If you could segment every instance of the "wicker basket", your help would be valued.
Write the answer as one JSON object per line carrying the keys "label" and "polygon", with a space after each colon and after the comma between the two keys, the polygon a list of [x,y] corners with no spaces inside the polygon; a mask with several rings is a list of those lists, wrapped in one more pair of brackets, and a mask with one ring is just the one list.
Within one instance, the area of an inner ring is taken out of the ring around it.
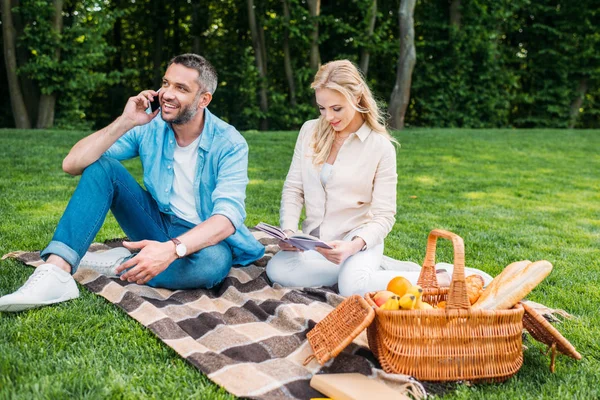
{"label": "wicker basket", "polygon": [[334,311],[330,313],[311,330],[308,332],[307,337],[312,347],[314,354],[305,359],[304,366],[314,358],[322,365],[330,359],[336,356],[356,338],[373,321],[375,314],[373,308],[369,305],[365,299],[357,295],[353,295],[344,300]]}
{"label": "wicker basket", "polygon": [[[369,346],[386,372],[407,374],[424,381],[503,381],[515,374],[523,364],[522,341],[523,325],[535,339],[548,345],[552,353],[551,370],[554,371],[554,359],[556,350],[575,359],[582,357],[567,340],[539,314],[525,303],[520,303],[510,310],[472,310],[467,296],[464,272],[464,244],[460,237],[448,231],[434,230],[429,234],[425,260],[418,282],[424,289],[424,300],[435,306],[441,301],[447,301],[446,309],[389,311],[377,308],[372,298],[375,293],[368,293],[364,300],[355,294],[345,300],[306,335],[315,353],[306,359],[305,364],[314,358],[321,364],[340,353],[366,326]],[[454,270],[450,288],[440,288],[437,282],[434,265],[436,245],[438,236],[451,240],[454,248]]]}
{"label": "wicker basket", "polygon": [[557,350],[562,353],[574,359],[579,360],[583,357],[580,354],[570,342],[540,314],[533,308],[529,306],[526,302],[521,303],[524,309],[523,325],[533,338],[539,342],[546,344],[551,354],[551,359],[550,368],[551,372],[555,372],[555,359]]}
{"label": "wicker basket", "polygon": [[[401,373],[413,376],[419,380],[432,381],[482,380],[501,381],[509,378],[519,370],[523,362],[522,343],[522,329],[523,309],[519,304],[511,310],[472,310],[467,295],[464,272],[464,244],[460,237],[448,231],[434,230],[429,234],[425,260],[418,282],[424,289],[424,300],[435,306],[440,301],[447,300],[446,309],[389,311],[376,308],[375,322],[368,327],[369,345],[378,358],[384,370],[389,373]],[[454,269],[450,289],[440,289],[436,279],[435,266],[435,252],[438,237],[451,240],[454,248]],[[365,297],[368,303],[374,306],[370,293]]]}

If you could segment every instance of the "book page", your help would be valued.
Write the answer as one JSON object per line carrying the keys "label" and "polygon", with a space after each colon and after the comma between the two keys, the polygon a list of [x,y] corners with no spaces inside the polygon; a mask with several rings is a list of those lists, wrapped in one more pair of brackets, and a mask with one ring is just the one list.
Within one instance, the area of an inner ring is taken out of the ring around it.
{"label": "book page", "polygon": [[263,232],[268,234],[273,237],[280,240],[284,240],[287,239],[287,235],[278,227],[264,223],[265,222],[261,222],[255,226],[255,228]]}
{"label": "book page", "polygon": [[325,248],[330,249],[332,248],[324,242],[318,239],[307,239],[295,236],[292,236],[287,242],[298,248],[305,250],[313,250],[317,247]]}

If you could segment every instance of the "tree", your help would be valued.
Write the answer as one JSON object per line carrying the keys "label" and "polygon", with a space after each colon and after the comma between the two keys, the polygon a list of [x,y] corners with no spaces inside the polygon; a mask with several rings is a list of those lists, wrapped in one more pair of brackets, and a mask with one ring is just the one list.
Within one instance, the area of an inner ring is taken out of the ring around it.
{"label": "tree", "polygon": [[11,0],[2,0],[1,5],[4,45],[4,52],[9,88],[9,93],[11,100],[11,106],[15,123],[16,129],[27,129],[31,128],[31,124],[20,86],[19,79],[17,73],[16,46],[15,31],[12,20]]}
{"label": "tree", "polygon": [[154,28],[154,39],[152,48],[153,50],[153,85],[156,89],[161,86],[162,79],[164,71],[162,67],[164,60],[164,55],[163,50],[165,43],[165,32],[167,28],[167,21],[169,17],[165,9],[165,4],[164,0],[153,0]]}
{"label": "tree", "polygon": [[318,69],[321,63],[319,48],[319,18],[321,10],[321,0],[307,0],[309,10],[313,26],[312,31],[310,37],[311,44],[310,51],[310,67],[314,72]]}
{"label": "tree", "polygon": [[461,0],[451,0],[450,9],[450,22],[451,28],[458,30],[460,29],[462,16],[460,8],[461,8]]}
{"label": "tree", "polygon": [[290,31],[289,27],[290,23],[290,17],[289,0],[282,0],[284,20],[285,25],[284,28],[283,40],[284,62],[284,66],[286,78],[288,84],[289,92],[289,99],[291,108],[296,106],[296,92],[291,60],[289,41],[289,37]]}
{"label": "tree", "polygon": [[[19,91],[11,90],[11,101],[25,104],[26,113],[19,109],[20,105],[16,104],[15,117],[20,118],[26,116],[29,122],[24,124],[20,122],[15,126],[24,127],[48,128],[54,126],[55,114],[68,125],[84,123],[85,115],[82,110],[90,103],[89,96],[97,87],[109,81],[106,74],[95,72],[96,68],[106,61],[106,53],[109,49],[104,38],[105,33],[112,27],[113,15],[97,6],[97,2],[93,0],[56,0],[49,2],[34,0],[15,1],[16,8],[9,9],[10,0],[2,0],[3,20],[10,22],[2,29],[7,29],[8,35],[3,35],[9,55],[6,59],[11,65],[7,69],[11,88],[21,87],[22,93],[26,93],[27,97],[20,96]],[[62,102],[62,114],[56,114],[57,104]]]}
{"label": "tree", "polygon": [[576,4],[555,2],[550,0],[538,0],[527,8],[518,10],[518,14],[521,24],[519,30],[509,35],[517,50],[519,82],[519,90],[513,106],[512,123],[519,127],[574,127],[582,116],[580,110],[585,112],[586,93],[598,85],[600,66],[600,36],[598,35],[599,13],[596,0],[582,0]]}
{"label": "tree", "polygon": [[201,54],[203,49],[202,36],[203,32],[207,29],[208,25],[208,13],[200,9],[201,5],[200,2],[193,2],[192,7],[192,24],[191,28],[192,44],[192,52],[196,54]]}
{"label": "tree", "polygon": [[257,23],[254,1],[252,0],[247,0],[248,14],[249,24],[252,37],[252,43],[254,50],[256,63],[259,73],[261,82],[259,91],[260,99],[260,109],[264,114],[261,119],[260,128],[262,130],[268,130],[268,121],[266,117],[268,110],[267,83],[267,69],[266,48],[262,26]]}
{"label": "tree", "polygon": [[367,43],[363,47],[361,52],[360,63],[360,68],[364,76],[366,77],[368,73],[369,64],[370,56],[371,51],[370,50],[372,45],[371,40],[373,37],[375,26],[377,14],[377,0],[373,0],[367,16],[368,22],[367,35]]}
{"label": "tree", "polygon": [[414,11],[416,0],[401,0],[398,12],[399,18],[400,44],[400,48],[397,66],[396,81],[392,92],[388,111],[391,117],[390,122],[391,127],[397,129],[402,129],[404,125],[404,121],[407,107],[409,103],[412,77],[413,70],[416,62],[416,52],[414,42]]}
{"label": "tree", "polygon": [[[41,129],[52,127],[54,124],[55,109],[56,101],[56,91],[42,90],[42,92],[39,103],[39,110],[37,116],[36,128]],[[64,1],[62,0],[54,0],[53,3],[54,9],[52,13],[51,22],[49,32],[59,40],[63,26],[63,20],[62,13]],[[58,63],[60,59],[60,46],[55,47],[54,54],[50,53],[49,56],[54,63]]]}
{"label": "tree", "polygon": [[294,129],[317,115],[310,83],[321,62],[347,58],[361,68],[376,98],[387,98],[393,124],[450,127],[600,127],[600,11],[597,0],[581,0],[573,4],[551,0],[444,0],[414,0],[414,47],[410,46],[405,26],[411,18],[400,18],[399,3],[405,8],[408,2],[385,0],[224,0],[202,1],[129,0],[1,0],[3,63],[0,69],[0,127],[13,126],[15,118],[25,119],[34,127],[52,126],[52,109],[56,127],[103,127],[119,115],[128,96],[158,86],[168,60],[178,53],[193,51],[206,57],[218,71],[219,85],[210,110],[239,129]]}

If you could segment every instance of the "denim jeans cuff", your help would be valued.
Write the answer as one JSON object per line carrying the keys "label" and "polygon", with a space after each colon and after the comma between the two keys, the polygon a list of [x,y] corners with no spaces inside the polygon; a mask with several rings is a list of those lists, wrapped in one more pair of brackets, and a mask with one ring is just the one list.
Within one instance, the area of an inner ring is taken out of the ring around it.
{"label": "denim jeans cuff", "polygon": [[71,274],[75,274],[80,261],[80,257],[78,253],[64,243],[57,241],[51,241],[47,247],[40,253],[40,256],[45,262],[52,253],[62,258],[72,266]]}

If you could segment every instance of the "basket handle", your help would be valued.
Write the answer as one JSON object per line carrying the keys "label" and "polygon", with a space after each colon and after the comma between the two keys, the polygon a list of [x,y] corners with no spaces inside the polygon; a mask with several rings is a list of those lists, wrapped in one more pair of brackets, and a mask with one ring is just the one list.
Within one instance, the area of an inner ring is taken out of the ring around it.
{"label": "basket handle", "polygon": [[435,259],[437,238],[444,238],[452,241],[454,252],[454,267],[452,279],[448,294],[447,309],[470,309],[470,304],[467,293],[464,269],[464,243],[461,237],[449,231],[437,229],[431,231],[428,237],[425,260],[417,283],[425,289],[439,289],[435,268]]}

